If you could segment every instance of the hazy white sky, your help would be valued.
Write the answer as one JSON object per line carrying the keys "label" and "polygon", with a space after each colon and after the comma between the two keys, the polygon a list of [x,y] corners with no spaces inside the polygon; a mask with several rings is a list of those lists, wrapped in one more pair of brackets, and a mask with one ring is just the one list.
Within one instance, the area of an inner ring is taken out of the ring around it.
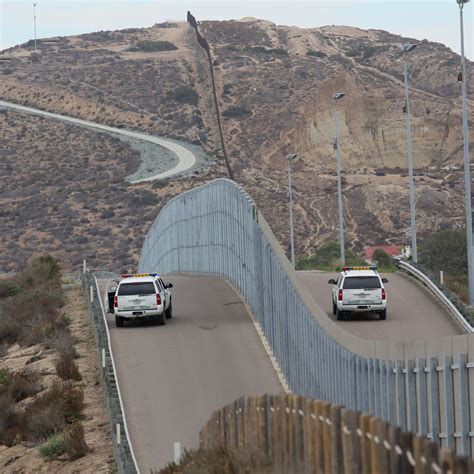
{"label": "hazy white sky", "polygon": [[[311,27],[327,25],[346,25],[364,28],[377,28],[421,40],[426,39],[443,43],[455,51],[460,53],[459,12],[456,0],[337,0],[328,1],[318,0],[294,1],[269,0],[257,1],[244,0],[238,1],[221,0],[217,1],[182,0],[159,1],[155,0],[37,0],[37,38],[52,36],[76,34],[95,31],[148,26],[167,20],[184,20],[188,9],[200,20],[212,20],[237,19],[248,16],[271,20],[278,24]],[[19,0],[0,0],[0,50],[33,39],[33,1]],[[473,7],[471,2],[465,6],[465,44],[467,57],[473,59]]]}

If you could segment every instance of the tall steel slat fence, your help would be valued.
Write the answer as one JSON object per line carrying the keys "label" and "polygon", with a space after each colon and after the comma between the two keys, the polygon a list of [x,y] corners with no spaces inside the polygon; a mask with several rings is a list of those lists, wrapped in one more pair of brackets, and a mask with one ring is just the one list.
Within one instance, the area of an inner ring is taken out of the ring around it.
{"label": "tall steel slat fence", "polygon": [[442,446],[455,447],[458,453],[472,455],[474,451],[474,338],[471,334],[413,343],[396,343],[364,340],[349,333],[329,319],[299,284],[289,262],[265,220],[247,193],[231,180],[219,179],[173,198],[163,207],[147,235],[142,248],[139,267],[139,272],[180,273],[213,275],[225,278],[237,288],[251,309],[267,340],[292,392],[296,394],[329,401],[354,410],[365,411],[395,424],[404,430],[411,430],[438,441]]}

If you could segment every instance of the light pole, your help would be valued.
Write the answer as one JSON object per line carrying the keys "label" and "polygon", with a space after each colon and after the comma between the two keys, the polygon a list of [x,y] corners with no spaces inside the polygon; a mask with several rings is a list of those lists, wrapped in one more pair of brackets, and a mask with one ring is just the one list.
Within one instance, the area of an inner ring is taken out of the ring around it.
{"label": "light pole", "polygon": [[34,49],[35,53],[37,49],[36,30],[36,7],[37,3],[33,3],[34,15]]}
{"label": "light pole", "polygon": [[467,244],[468,274],[469,296],[469,302],[470,306],[474,306],[474,274],[472,248],[472,212],[471,189],[470,164],[469,150],[468,131],[467,102],[466,80],[467,80],[465,61],[464,44],[463,6],[470,0],[456,0],[459,6],[460,16],[461,57],[462,100],[463,104],[463,139],[464,161],[465,185],[465,202],[466,222]]}
{"label": "light pole", "polygon": [[338,113],[336,105],[338,100],[342,99],[345,95],[345,93],[339,92],[332,95],[334,112],[336,135],[336,165],[337,169],[338,189],[338,198],[339,220],[339,229],[340,251],[340,256],[341,264],[344,266],[345,262],[344,228],[343,203],[342,193],[341,170],[340,156],[339,137],[339,124]]}
{"label": "light pole", "polygon": [[293,213],[292,208],[292,178],[291,165],[291,161],[298,156],[295,154],[287,154],[286,158],[288,162],[288,176],[289,198],[289,207],[290,229],[290,234],[291,256],[291,262],[294,270],[295,268],[295,260],[294,237]]}
{"label": "light pole", "polygon": [[410,119],[410,107],[408,91],[408,72],[407,53],[415,49],[417,45],[416,44],[406,43],[400,48],[403,53],[404,63],[404,83],[405,95],[406,117],[407,141],[408,167],[409,189],[410,216],[411,226],[412,254],[412,261],[417,264],[417,250],[416,227],[416,223],[415,200],[414,195],[413,172],[412,139]]}

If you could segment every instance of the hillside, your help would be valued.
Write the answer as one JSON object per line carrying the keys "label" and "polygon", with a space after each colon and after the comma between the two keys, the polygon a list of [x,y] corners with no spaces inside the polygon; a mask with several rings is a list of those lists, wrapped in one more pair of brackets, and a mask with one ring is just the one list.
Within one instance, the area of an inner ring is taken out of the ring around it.
{"label": "hillside", "polygon": [[[40,249],[61,254],[67,267],[87,255],[96,265],[133,268],[144,233],[163,203],[173,195],[224,173],[206,54],[197,44],[193,30],[185,23],[161,23],[150,28],[103,32],[40,41],[36,54],[31,42],[0,53],[0,75],[1,99],[111,125],[157,134],[198,144],[219,161],[206,172],[191,177],[130,186],[122,178],[137,166],[138,154],[128,146],[102,134],[8,111],[1,114],[1,211],[7,230],[2,232],[0,270],[14,270],[31,253]],[[322,242],[337,236],[337,211],[332,93],[342,90],[348,95],[339,103],[347,234],[351,248],[383,242],[404,243],[409,231],[403,80],[399,46],[409,39],[383,31],[334,26],[310,29],[274,25],[266,21],[250,19],[239,21],[201,21],[200,30],[210,44],[227,149],[236,179],[256,200],[283,245],[288,245],[286,152],[299,153],[294,167],[296,242],[297,253],[308,252]],[[460,86],[456,76],[460,57],[443,45],[422,40],[410,57],[413,142],[418,220],[421,238],[435,228],[463,226],[462,137]],[[471,119],[473,89],[469,86]],[[145,196],[142,204],[137,205],[137,196]],[[470,62],[468,78],[474,70]]]}

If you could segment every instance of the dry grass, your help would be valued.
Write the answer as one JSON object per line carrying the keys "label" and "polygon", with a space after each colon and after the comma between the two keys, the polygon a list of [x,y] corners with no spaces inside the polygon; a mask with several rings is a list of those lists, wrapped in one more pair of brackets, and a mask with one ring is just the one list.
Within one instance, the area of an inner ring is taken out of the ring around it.
{"label": "dry grass", "polygon": [[70,460],[77,459],[84,456],[89,450],[84,438],[84,430],[81,422],[75,422],[66,428],[64,432],[63,437],[65,444],[65,450]]}
{"label": "dry grass", "polygon": [[248,450],[240,450],[236,451],[224,447],[220,447],[215,449],[204,449],[185,451],[179,464],[172,462],[159,471],[151,471],[155,474],[194,474],[198,473],[215,474],[269,474],[274,472],[270,459],[262,453]]}
{"label": "dry grass", "polygon": [[67,354],[62,354],[57,362],[55,366],[57,375],[64,380],[71,380],[80,381],[82,378],[77,363],[74,358]]}
{"label": "dry grass", "polygon": [[2,370],[0,385],[0,393],[6,395],[11,398],[13,402],[18,402],[24,399],[32,396],[39,392],[41,389],[39,382],[40,377],[38,372],[32,369],[25,369],[21,371],[12,373],[6,369]]}

